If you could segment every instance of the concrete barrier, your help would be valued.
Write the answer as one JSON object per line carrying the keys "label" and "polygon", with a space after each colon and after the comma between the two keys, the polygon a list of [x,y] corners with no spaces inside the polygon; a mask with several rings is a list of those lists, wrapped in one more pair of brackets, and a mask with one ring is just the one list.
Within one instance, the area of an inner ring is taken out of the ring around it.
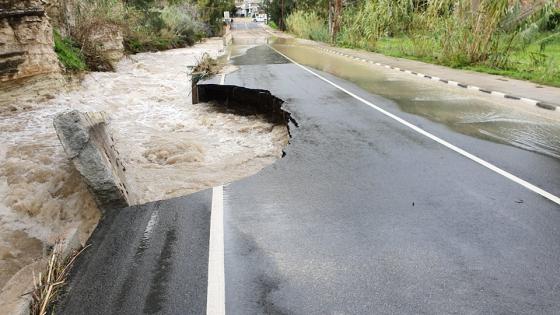
{"label": "concrete barrier", "polygon": [[125,177],[125,168],[120,160],[112,139],[106,130],[107,118],[104,113],[83,113],[76,110],[57,115],[54,120],[54,125],[59,139],[66,153],[84,179],[99,207],[104,211],[109,208],[122,208],[130,205],[127,183]]}

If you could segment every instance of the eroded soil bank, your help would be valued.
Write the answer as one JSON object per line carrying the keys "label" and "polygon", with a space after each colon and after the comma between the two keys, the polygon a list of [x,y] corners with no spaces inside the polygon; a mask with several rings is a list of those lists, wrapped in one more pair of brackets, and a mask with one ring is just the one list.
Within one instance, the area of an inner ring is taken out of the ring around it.
{"label": "eroded soil bank", "polygon": [[222,39],[213,39],[189,48],[135,55],[120,61],[116,73],[92,73],[86,76],[79,87],[73,91],[55,95],[50,100],[35,102],[13,100],[11,110],[0,110],[0,288],[20,268],[41,256],[45,245],[52,244],[63,230],[79,225],[82,241],[90,234],[99,218],[99,211],[79,176],[68,161],[56,136],[52,123],[55,114],[72,109],[87,111],[106,111],[111,120],[109,127],[126,168],[126,173],[134,203],[141,203],[183,195],[251,175],[279,158],[288,139],[288,131],[285,125],[272,123],[259,115],[239,115],[219,107],[203,103],[191,105],[189,66],[193,66],[206,51],[213,56],[223,53]]}

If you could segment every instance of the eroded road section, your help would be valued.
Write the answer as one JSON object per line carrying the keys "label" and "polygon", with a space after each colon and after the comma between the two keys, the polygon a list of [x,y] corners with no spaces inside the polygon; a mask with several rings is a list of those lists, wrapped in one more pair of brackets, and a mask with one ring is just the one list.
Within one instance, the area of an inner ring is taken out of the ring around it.
{"label": "eroded road section", "polygon": [[[300,127],[290,126],[291,139],[283,158],[255,175],[223,186],[223,227],[217,232],[210,228],[211,191],[119,211],[117,217],[103,221],[94,237],[92,249],[81,258],[60,313],[68,314],[151,313],[174,314],[199,314],[211,310],[233,314],[388,314],[494,313],[551,314],[560,309],[560,208],[555,198],[559,188],[555,180],[542,174],[559,170],[558,159],[511,146],[463,135],[425,118],[400,111],[394,102],[369,93],[353,84],[317,70],[308,71],[291,62],[266,45],[245,48],[245,53],[232,60],[240,68],[225,77],[225,84],[264,89],[285,101],[284,106]],[[208,269],[208,242],[213,232],[223,236],[223,298],[206,300],[207,293]],[[549,192],[552,197],[548,198],[419,132],[391,115],[464,149],[476,148],[476,156]],[[146,233],[157,239],[146,246]],[[138,255],[147,267],[137,267]]]}

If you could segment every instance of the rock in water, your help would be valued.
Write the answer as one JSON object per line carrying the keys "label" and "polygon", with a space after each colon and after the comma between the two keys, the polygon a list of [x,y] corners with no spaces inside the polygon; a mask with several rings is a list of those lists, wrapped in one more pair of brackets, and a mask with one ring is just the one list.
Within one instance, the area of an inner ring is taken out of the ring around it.
{"label": "rock in water", "polygon": [[101,112],[84,113],[75,110],[57,115],[54,120],[54,125],[59,139],[66,153],[84,179],[100,208],[104,210],[110,208],[122,208],[130,205],[124,167],[115,148],[113,140],[109,135],[106,129],[107,119],[105,113]]}

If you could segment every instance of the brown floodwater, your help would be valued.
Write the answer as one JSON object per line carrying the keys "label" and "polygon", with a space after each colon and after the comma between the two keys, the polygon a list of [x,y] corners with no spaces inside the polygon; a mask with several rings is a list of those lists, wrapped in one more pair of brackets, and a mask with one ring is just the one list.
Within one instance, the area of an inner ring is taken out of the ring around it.
{"label": "brown floodwater", "polygon": [[552,112],[518,102],[481,95],[477,92],[453,87],[371,64],[323,52],[300,40],[278,38],[272,46],[297,62],[334,75],[352,82],[370,92],[395,101],[402,111],[422,116],[445,125],[458,132],[483,139],[510,145],[560,159],[560,116],[558,112]]}
{"label": "brown floodwater", "polygon": [[90,235],[99,218],[99,211],[78,174],[69,162],[58,140],[52,124],[53,118],[59,113],[73,109],[84,111],[105,111],[110,119],[109,128],[125,166],[132,200],[135,204],[180,196],[236,180],[255,173],[281,157],[283,148],[289,139],[286,125],[275,125],[259,115],[244,116],[204,103],[193,105],[191,101],[189,70],[206,52],[215,57],[223,53],[222,39],[207,41],[189,48],[133,55],[121,61],[114,72],[88,74],[77,88],[41,101],[23,101],[19,98],[13,98],[10,109],[0,110],[0,288],[19,269],[42,255],[44,245],[52,244],[63,230],[78,226],[83,241]]}

